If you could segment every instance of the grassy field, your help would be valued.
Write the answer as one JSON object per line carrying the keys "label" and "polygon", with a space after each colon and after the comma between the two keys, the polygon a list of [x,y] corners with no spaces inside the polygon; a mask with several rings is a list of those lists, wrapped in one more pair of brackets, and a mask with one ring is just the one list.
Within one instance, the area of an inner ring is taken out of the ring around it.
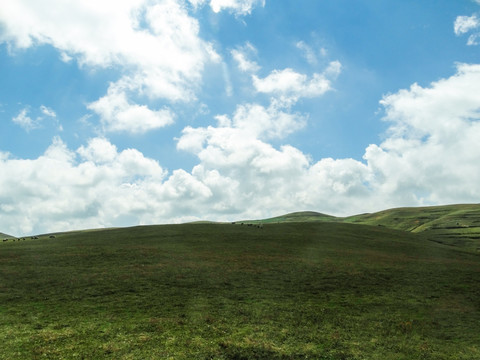
{"label": "grassy field", "polygon": [[37,240],[1,243],[0,248],[0,359],[347,359],[480,359],[480,255],[429,241],[422,235],[389,229],[385,227],[329,222],[286,223],[264,224],[263,228],[237,224],[193,224],[140,227],[56,234],[55,239],[44,235]]}

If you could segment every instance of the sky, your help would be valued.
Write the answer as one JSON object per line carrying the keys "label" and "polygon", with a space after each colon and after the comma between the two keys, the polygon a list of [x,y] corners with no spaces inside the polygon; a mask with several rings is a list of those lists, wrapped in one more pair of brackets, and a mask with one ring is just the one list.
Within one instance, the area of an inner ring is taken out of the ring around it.
{"label": "sky", "polygon": [[396,207],[480,202],[480,0],[125,0],[18,0],[0,3],[0,232],[18,236],[79,229],[184,222],[200,220],[229,221],[277,216],[288,212],[308,210],[344,216]]}

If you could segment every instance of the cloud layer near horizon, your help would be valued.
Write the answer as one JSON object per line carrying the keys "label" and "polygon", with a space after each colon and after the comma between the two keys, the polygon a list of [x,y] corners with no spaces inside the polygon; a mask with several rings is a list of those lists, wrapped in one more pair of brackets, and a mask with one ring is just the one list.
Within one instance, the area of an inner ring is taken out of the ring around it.
{"label": "cloud layer near horizon", "polygon": [[385,120],[390,124],[387,136],[381,144],[367,146],[363,160],[327,158],[315,161],[295,147],[284,145],[277,148],[265,141],[273,137],[282,138],[291,129],[302,125],[303,119],[300,115],[287,113],[273,103],[268,107],[252,104],[239,106],[231,118],[224,115],[217,118],[218,126],[186,127],[178,141],[178,149],[192,153],[198,158],[198,163],[190,172],[180,169],[167,173],[157,161],[148,158],[135,149],[118,150],[106,137],[91,138],[87,145],[72,151],[57,137],[41,157],[31,160],[16,159],[6,153],[0,153],[0,173],[9,175],[0,177],[0,227],[3,232],[18,234],[92,227],[190,221],[198,219],[231,220],[275,215],[290,211],[309,209],[337,215],[376,210],[392,206],[466,202],[480,197],[480,175],[477,164],[480,152],[480,65],[459,65],[454,75],[425,87],[414,84],[409,88],[384,97],[381,102],[385,110]]}

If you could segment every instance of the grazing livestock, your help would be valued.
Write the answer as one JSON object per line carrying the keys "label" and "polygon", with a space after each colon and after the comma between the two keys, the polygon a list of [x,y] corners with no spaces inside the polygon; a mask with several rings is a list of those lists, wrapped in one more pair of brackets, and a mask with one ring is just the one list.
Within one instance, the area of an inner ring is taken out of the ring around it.
{"label": "grazing livestock", "polygon": [[50,235],[49,238],[53,238],[52,239],[56,237],[54,235]]}

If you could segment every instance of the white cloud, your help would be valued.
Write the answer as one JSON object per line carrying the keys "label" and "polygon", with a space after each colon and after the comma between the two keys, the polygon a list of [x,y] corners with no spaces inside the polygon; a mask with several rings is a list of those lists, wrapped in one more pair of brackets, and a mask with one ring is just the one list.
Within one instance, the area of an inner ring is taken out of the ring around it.
{"label": "white cloud", "polygon": [[243,142],[242,148],[248,146],[252,139],[260,139],[265,140],[276,139],[280,139],[304,127],[306,123],[305,117],[299,114],[286,112],[274,102],[267,108],[257,104],[247,104],[238,106],[233,116],[233,119],[229,119],[227,115],[216,116],[220,127],[196,128],[188,127],[184,129],[183,134],[178,143],[178,148],[196,153],[200,151],[206,142],[213,142],[223,148],[227,148],[232,146],[235,150],[238,142]]}
{"label": "white cloud", "polygon": [[217,13],[223,10],[227,10],[234,13],[238,15],[246,15],[251,13],[252,9],[256,6],[265,6],[265,0],[210,0],[210,5],[213,11]]}
{"label": "white cloud", "polygon": [[204,5],[204,3],[208,0],[188,0],[189,2],[193,7],[195,9],[199,8],[199,7]]}
{"label": "white cloud", "polygon": [[458,16],[455,21],[454,24],[454,31],[456,35],[459,35],[464,34],[478,27],[480,27],[480,21],[475,14],[471,16]]}
{"label": "white cloud", "polygon": [[480,94],[478,93],[480,76],[480,65],[458,64],[457,69],[457,74],[449,78],[435,82],[428,88],[423,88],[414,83],[409,90],[402,90],[395,94],[386,96],[380,103],[386,108],[386,118],[393,123],[392,129],[395,135],[405,133],[412,135],[414,129],[419,136],[435,133],[449,136],[451,131],[468,120],[479,120]]}
{"label": "white cloud", "polygon": [[249,104],[238,106],[233,117],[233,125],[236,129],[240,129],[245,132],[250,134],[255,137],[261,139],[271,139],[282,138],[304,127],[306,123],[305,117],[296,113],[286,112],[282,110],[282,106],[278,106],[276,102],[272,102],[268,108],[262,106],[257,104]]}
{"label": "white cloud", "polygon": [[[457,36],[462,35],[466,33],[473,31],[472,30],[480,28],[480,19],[475,15],[470,16],[458,16],[454,23],[454,31]],[[467,42],[467,45],[477,45],[480,37],[480,33],[477,32],[470,35]]]}
{"label": "white cloud", "polygon": [[114,161],[118,154],[117,147],[104,138],[94,138],[89,140],[88,146],[81,146],[76,152],[84,159],[96,163],[108,163]]}
{"label": "white cloud", "polygon": [[264,78],[260,78],[255,75],[252,76],[254,86],[257,92],[267,93],[272,94],[289,103],[295,102],[302,97],[312,98],[320,96],[332,89],[331,84],[331,79],[336,77],[341,71],[341,66],[340,62],[334,60],[322,74],[314,73],[310,80],[305,74],[300,74],[289,68],[282,70],[274,70],[271,74]]}
{"label": "white cloud", "polygon": [[342,70],[342,66],[340,62],[338,61],[333,61],[331,62],[330,62],[327,68],[324,73],[325,75],[326,76],[332,79],[334,79],[340,74]]}
{"label": "white cloud", "polygon": [[244,72],[249,72],[254,73],[260,70],[260,66],[256,62],[249,59],[249,57],[257,54],[256,48],[251,44],[247,42],[244,46],[238,48],[231,51],[231,54],[233,58],[237,63],[239,69]]}
{"label": "white cloud", "polygon": [[476,33],[471,35],[470,35],[467,41],[467,45],[471,46],[474,45],[479,45],[480,33]]}
{"label": "white cloud", "polygon": [[1,173],[10,175],[0,178],[0,203],[2,207],[2,216],[0,220],[0,226],[4,231],[19,234],[90,227],[111,226],[118,224],[119,219],[125,216],[133,219],[132,225],[142,220],[141,216],[136,216],[137,212],[149,214],[151,202],[149,193],[154,183],[162,181],[166,174],[156,161],[146,158],[137,150],[129,149],[118,152],[117,148],[104,139],[92,139],[87,146],[81,147],[75,152],[68,149],[60,139],[56,138],[43,155],[33,160],[19,160],[10,158],[7,153],[0,157],[0,165]]}
{"label": "white cloud", "polygon": [[42,127],[42,124],[46,117],[52,119],[56,124],[59,131],[63,131],[62,127],[57,118],[57,116],[54,110],[43,105],[39,106],[39,111],[33,111],[39,115],[32,117],[28,115],[31,113],[31,109],[28,107],[26,107],[20,111],[18,115],[13,118],[12,117],[12,121],[23,128],[27,131],[33,130]]}
{"label": "white cloud", "polygon": [[253,9],[257,6],[265,7],[265,0],[188,0],[195,10],[208,2],[213,12],[218,13],[222,11],[226,10],[238,16],[243,15],[247,15],[251,13]]}
{"label": "white cloud", "polygon": [[109,88],[107,95],[88,105],[88,108],[96,112],[100,117],[105,130],[110,131],[125,131],[133,133],[142,133],[163,127],[173,123],[174,119],[174,114],[167,108],[155,111],[150,109],[144,105],[131,104],[128,100],[124,90],[113,84]]}
{"label": "white cloud", "polygon": [[[46,0],[41,3],[33,0],[19,0],[3,3],[0,15],[0,24],[2,28],[0,42],[6,42],[12,47],[26,48],[37,45],[47,44],[57,48],[63,61],[74,59],[82,66],[105,68],[116,67],[123,76],[117,81],[117,87],[123,87],[128,98],[132,95],[171,101],[190,101],[194,99],[200,83],[203,69],[206,63],[220,61],[211,44],[200,39],[198,21],[190,16],[184,1],[170,0],[160,0],[153,2],[146,0],[131,0],[79,1]],[[142,127],[141,131],[159,126],[158,114],[147,113],[146,108],[127,100],[134,108],[135,114],[140,112],[156,126]],[[111,128],[130,129],[123,122]]]}
{"label": "white cloud", "polygon": [[[457,74],[423,88],[415,84],[409,89],[386,96],[381,102],[386,111],[385,120],[390,123],[388,137],[379,145],[370,145],[366,150],[363,162],[352,159],[322,159],[316,162],[300,151],[290,146],[282,146],[277,150],[262,139],[264,132],[256,130],[255,122],[269,111],[252,104],[239,107],[231,120],[224,116],[219,117],[219,127],[195,128],[187,127],[178,143],[178,148],[196,155],[200,161],[191,173],[205,183],[212,177],[223,184],[223,188],[212,190],[212,197],[221,208],[239,215],[232,218],[259,217],[302,209],[311,209],[339,215],[345,215],[397,206],[408,206],[478,201],[480,197],[480,176],[477,165],[480,153],[480,65],[459,65]],[[222,217],[221,213],[210,210],[213,218]]]}
{"label": "white cloud", "polygon": [[40,110],[44,115],[49,117],[56,118],[56,114],[54,110],[43,105],[41,105],[40,108]]}
{"label": "white cloud", "polygon": [[423,88],[415,84],[409,89],[385,97],[382,102],[386,109],[386,120],[391,122],[390,135],[380,146],[371,145],[367,148],[365,157],[372,172],[376,179],[373,183],[377,192],[386,196],[394,203],[402,202],[410,204],[427,203],[477,202],[480,197],[480,174],[476,169],[480,153],[480,145],[478,141],[480,133],[480,65],[459,65],[455,76],[432,83],[430,87]]}
{"label": "white cloud", "polygon": [[308,63],[312,65],[317,65],[318,61],[315,51],[308,45],[303,41],[300,41],[296,43],[296,47],[302,51],[304,56]]}
{"label": "white cloud", "polygon": [[25,108],[20,111],[18,115],[11,119],[16,124],[20,126],[27,131],[29,131],[38,127],[39,126],[37,121],[34,120],[26,114],[28,114],[28,110],[29,109]]}
{"label": "white cloud", "polygon": [[[211,218],[258,218],[303,209],[312,209],[340,213],[365,206],[368,202],[368,190],[364,184],[368,180],[369,170],[366,165],[351,159],[335,160],[326,158],[314,164],[311,158],[292,146],[284,145],[278,149],[259,139],[257,133],[245,131],[244,122],[253,123],[257,117],[254,111],[237,110],[234,117],[239,117],[242,121],[232,121],[232,127],[186,128],[178,143],[178,149],[191,152],[197,156],[200,162],[192,171],[192,175],[208,185],[212,193],[208,203],[217,207],[201,210],[211,213]],[[249,105],[247,109],[255,106]]]}

